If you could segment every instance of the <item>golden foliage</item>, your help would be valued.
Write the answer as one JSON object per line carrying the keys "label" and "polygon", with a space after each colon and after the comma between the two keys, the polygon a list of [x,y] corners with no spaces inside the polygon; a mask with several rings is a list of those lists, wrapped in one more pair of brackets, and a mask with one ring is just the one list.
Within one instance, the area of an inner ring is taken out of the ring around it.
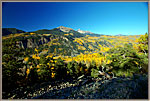
{"label": "golden foliage", "polygon": [[41,69],[37,69],[37,72],[41,71],[39,70]]}
{"label": "golden foliage", "polygon": [[35,51],[38,52],[38,51],[35,47]]}
{"label": "golden foliage", "polygon": [[51,34],[42,34],[45,36],[49,36],[53,34]]}
{"label": "golden foliage", "polygon": [[58,48],[58,50],[62,50],[62,48]]}
{"label": "golden foliage", "polygon": [[30,72],[29,68],[28,70],[27,68],[26,74],[28,75]]}
{"label": "golden foliage", "polygon": [[24,60],[25,61],[27,62],[29,59],[29,57],[25,57]]}
{"label": "golden foliage", "polygon": [[88,63],[92,63],[92,61],[95,61],[96,65],[99,65],[103,63],[103,62],[107,63],[107,64],[111,62],[111,61],[106,59],[106,56],[102,55],[101,55],[98,53],[94,53],[92,54],[81,54],[75,57],[69,57],[65,59],[66,62],[70,61],[74,61],[72,60],[79,62],[85,61],[83,62]]}
{"label": "golden foliage", "polygon": [[54,66],[52,66],[51,69],[52,71],[54,68]]}
{"label": "golden foliage", "polygon": [[52,72],[51,75],[52,79],[53,78],[55,77],[55,73]]}
{"label": "golden foliage", "polygon": [[34,35],[36,33],[30,33],[30,35]]}
{"label": "golden foliage", "polygon": [[70,34],[65,34],[63,35],[68,36]]}
{"label": "golden foliage", "polygon": [[88,47],[89,49],[93,49],[93,48],[90,44]]}
{"label": "golden foliage", "polygon": [[81,45],[83,45],[84,41],[80,38],[74,38],[76,39],[72,42],[76,42],[80,44]]}
{"label": "golden foliage", "polygon": [[98,39],[100,37],[88,37],[88,39]]}
{"label": "golden foliage", "polygon": [[53,57],[53,54],[52,53],[48,53],[50,54],[45,57],[47,58],[51,57],[49,58]]}
{"label": "golden foliage", "polygon": [[37,68],[40,68],[39,64],[38,66],[37,64]]}
{"label": "golden foliage", "polygon": [[78,46],[78,49],[81,50],[85,50],[87,49],[83,46]]}
{"label": "golden foliage", "polygon": [[71,33],[69,34],[73,36],[75,34]]}
{"label": "golden foliage", "polygon": [[34,59],[40,59],[40,58],[37,54],[33,54],[32,57]]}
{"label": "golden foliage", "polygon": [[30,65],[30,69],[33,69],[32,65],[31,67]]}

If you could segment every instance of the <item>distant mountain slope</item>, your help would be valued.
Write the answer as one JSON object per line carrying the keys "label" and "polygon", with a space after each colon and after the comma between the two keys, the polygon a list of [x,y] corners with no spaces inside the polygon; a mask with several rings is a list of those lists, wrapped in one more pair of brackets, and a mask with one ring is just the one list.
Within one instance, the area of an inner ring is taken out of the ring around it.
{"label": "distant mountain slope", "polygon": [[[52,30],[44,29],[31,32],[21,33],[23,34],[17,34],[13,35],[3,36],[3,42],[9,40],[11,40],[12,37],[15,41],[16,46],[19,46],[17,47],[27,50],[25,49],[29,49],[30,52],[28,53],[32,53],[32,50],[34,50],[34,48],[38,48],[42,53],[42,50],[48,50],[48,53],[54,53],[54,51],[57,55],[61,54],[65,55],[74,56],[75,54],[79,54],[82,50],[79,50],[76,45],[78,45],[77,44],[73,42],[74,38],[78,38],[86,36],[82,34],[70,28],[65,27],[64,26],[62,31],[60,27],[56,27],[58,28],[50,29]],[[68,32],[67,33],[65,29],[70,29],[72,30],[68,30]],[[65,33],[64,31],[65,30]]]}
{"label": "distant mountain slope", "polygon": [[[32,53],[32,50],[34,50],[34,48],[38,48],[39,52],[43,52],[43,50],[47,50],[48,52],[46,53],[55,53],[56,55],[75,56],[81,53],[89,53],[89,52],[93,53],[98,52],[102,52],[106,50],[108,50],[108,48],[115,47],[117,47],[126,43],[131,43],[129,44],[135,43],[135,39],[140,36],[112,36],[96,34],[86,33],[79,33],[79,32],[67,27],[61,26],[56,28],[50,30],[46,29],[39,30],[31,32],[29,32],[18,34],[13,35],[3,36],[3,42],[8,40],[8,43],[11,38],[13,38],[14,41],[15,39],[15,44],[19,47],[25,50],[27,49],[31,52],[28,53]],[[9,34],[8,32],[7,34]]]}
{"label": "distant mountain slope", "polygon": [[103,35],[101,34],[91,34],[87,33],[83,35],[89,35],[95,37],[99,37]]}
{"label": "distant mountain slope", "polygon": [[46,29],[43,29],[35,31],[33,31],[33,33],[40,34],[49,34],[62,35],[64,34],[64,32],[58,29],[55,28],[50,30]]}
{"label": "distant mountain slope", "polygon": [[84,34],[88,33],[89,34],[95,34],[89,31],[85,31],[78,29],[77,31],[80,33]]}
{"label": "distant mountain slope", "polygon": [[125,36],[127,35],[119,34],[117,35],[114,36]]}
{"label": "distant mountain slope", "polygon": [[64,36],[65,35],[69,37],[74,37],[72,38],[77,37],[81,37],[86,36],[76,31],[71,28],[66,27],[62,26],[59,27],[55,28],[50,30],[46,29],[39,30],[35,31],[33,31],[33,33],[40,34],[48,34],[59,35],[63,35]]}
{"label": "distant mountain slope", "polygon": [[97,37],[101,36],[101,34],[97,34],[89,31],[84,31],[79,29],[76,31],[85,35],[96,36]]}
{"label": "distant mountain slope", "polygon": [[25,33],[25,31],[14,28],[2,28],[2,36],[5,36],[11,34],[21,33]]}

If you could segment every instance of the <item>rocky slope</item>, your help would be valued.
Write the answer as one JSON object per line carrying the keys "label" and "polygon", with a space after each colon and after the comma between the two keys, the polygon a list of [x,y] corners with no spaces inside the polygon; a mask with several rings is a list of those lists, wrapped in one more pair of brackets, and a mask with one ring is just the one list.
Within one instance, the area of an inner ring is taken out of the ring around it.
{"label": "rocky slope", "polygon": [[97,78],[85,77],[80,77],[75,79],[71,79],[46,83],[39,84],[26,87],[19,88],[10,93],[9,98],[10,99],[148,99],[148,80],[147,75],[135,75],[132,77],[120,77],[108,79]]}
{"label": "rocky slope", "polygon": [[84,83],[84,79],[80,85],[76,86],[66,87],[65,89],[61,89],[53,91],[49,91],[38,97],[34,97],[36,98],[49,99],[147,99],[148,97],[148,82],[147,77],[145,77],[137,75],[132,78],[127,78],[123,77],[115,78],[108,80],[97,80],[89,82]]}

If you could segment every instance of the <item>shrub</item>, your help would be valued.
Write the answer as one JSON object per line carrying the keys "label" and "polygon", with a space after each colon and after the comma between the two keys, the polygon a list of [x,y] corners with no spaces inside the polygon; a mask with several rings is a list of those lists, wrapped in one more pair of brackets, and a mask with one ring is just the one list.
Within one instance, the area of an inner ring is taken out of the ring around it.
{"label": "shrub", "polygon": [[95,77],[94,78],[98,77],[99,73],[97,69],[92,68],[91,71],[91,77]]}

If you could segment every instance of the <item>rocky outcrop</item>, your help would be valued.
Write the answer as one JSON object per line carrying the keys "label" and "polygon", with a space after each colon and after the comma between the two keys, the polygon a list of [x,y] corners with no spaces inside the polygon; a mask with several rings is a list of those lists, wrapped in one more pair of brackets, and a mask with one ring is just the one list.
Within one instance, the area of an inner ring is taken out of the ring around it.
{"label": "rocky outcrop", "polygon": [[16,45],[20,48],[24,48],[23,49],[27,48],[31,48],[40,47],[38,46],[49,42],[50,40],[50,38],[46,37],[40,37],[38,38],[33,38],[25,39],[20,41],[16,41]]}
{"label": "rocky outcrop", "polygon": [[22,41],[16,41],[16,46],[20,48],[25,49],[24,44]]}

